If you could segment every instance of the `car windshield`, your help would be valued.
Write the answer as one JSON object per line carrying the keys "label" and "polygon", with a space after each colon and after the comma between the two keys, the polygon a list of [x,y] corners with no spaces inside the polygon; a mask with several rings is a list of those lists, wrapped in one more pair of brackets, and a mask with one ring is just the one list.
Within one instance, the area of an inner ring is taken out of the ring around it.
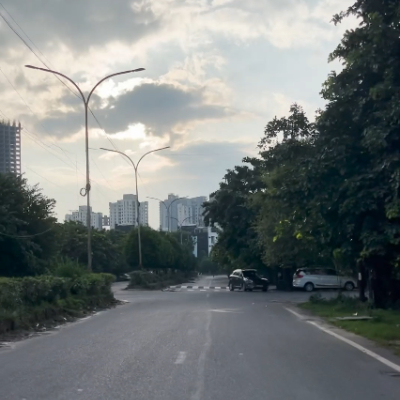
{"label": "car windshield", "polygon": [[243,271],[243,276],[247,278],[253,278],[251,279],[259,278],[259,277],[256,271]]}

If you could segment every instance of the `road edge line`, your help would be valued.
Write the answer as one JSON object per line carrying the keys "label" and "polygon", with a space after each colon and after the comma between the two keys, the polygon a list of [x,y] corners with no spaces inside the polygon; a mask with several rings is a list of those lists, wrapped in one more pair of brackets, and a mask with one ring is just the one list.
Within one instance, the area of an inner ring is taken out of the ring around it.
{"label": "road edge line", "polygon": [[322,326],[314,321],[306,321],[310,324],[314,326],[324,332],[344,342],[353,347],[366,354],[387,366],[400,373],[400,366],[383,357],[351,340],[344,337],[336,333],[329,329]]}
{"label": "road edge line", "polygon": [[300,319],[304,319],[304,316],[300,314],[289,308],[284,307],[287,311],[291,313]]}

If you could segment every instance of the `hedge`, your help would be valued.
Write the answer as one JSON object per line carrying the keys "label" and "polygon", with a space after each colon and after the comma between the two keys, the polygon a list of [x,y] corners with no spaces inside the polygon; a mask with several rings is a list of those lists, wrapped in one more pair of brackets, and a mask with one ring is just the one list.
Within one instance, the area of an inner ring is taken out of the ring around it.
{"label": "hedge", "polygon": [[13,278],[0,277],[0,332],[6,330],[1,328],[6,320],[14,326],[17,321],[26,317],[40,308],[45,309],[47,308],[58,309],[62,312],[63,305],[70,304],[75,299],[80,299],[81,302],[91,304],[104,302],[104,299],[112,300],[111,284],[115,279],[114,275],[101,273],[99,274],[86,274],[75,279],[44,275],[35,277]]}

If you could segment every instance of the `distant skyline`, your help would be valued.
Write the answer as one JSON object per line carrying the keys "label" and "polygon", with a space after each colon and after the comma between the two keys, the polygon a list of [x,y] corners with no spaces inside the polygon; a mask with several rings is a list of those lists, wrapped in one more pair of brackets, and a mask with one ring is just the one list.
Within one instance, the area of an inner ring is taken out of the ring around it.
{"label": "distant skyline", "polygon": [[[90,115],[90,163],[92,184],[91,205],[94,210],[108,214],[108,204],[135,190],[133,168],[117,154],[101,151],[99,147],[116,148],[127,153],[136,161],[147,151],[164,146],[172,146],[169,150],[145,157],[139,168],[139,200],[144,201],[147,196],[163,198],[169,193],[181,193],[190,197],[207,196],[216,190],[226,170],[240,164],[243,157],[257,154],[257,144],[263,134],[265,125],[275,116],[285,116],[294,101],[302,105],[312,120],[316,109],[325,105],[319,95],[322,84],[331,70],[340,68],[340,64],[327,64],[328,55],[339,43],[345,30],[356,23],[350,19],[335,27],[331,21],[333,15],[349,7],[353,2],[341,0],[162,0],[87,0],[83,1],[3,0],[0,9],[0,46],[2,57],[0,68],[0,119],[20,121],[22,126],[22,170],[31,185],[38,183],[46,195],[57,200],[56,213],[61,222],[69,210],[87,204],[78,192],[85,184],[84,119],[82,103],[76,96],[51,74],[24,68],[27,63],[41,67],[46,65],[71,77],[86,91],[105,75],[115,72],[143,67],[146,71],[115,78],[102,84],[93,97],[91,107],[101,127]],[[149,224],[158,229],[158,202],[149,201]]]}

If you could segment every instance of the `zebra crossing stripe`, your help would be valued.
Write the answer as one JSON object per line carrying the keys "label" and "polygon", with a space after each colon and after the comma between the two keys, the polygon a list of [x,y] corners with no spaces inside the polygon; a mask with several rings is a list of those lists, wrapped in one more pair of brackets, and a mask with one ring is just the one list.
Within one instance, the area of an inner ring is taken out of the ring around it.
{"label": "zebra crossing stripe", "polygon": [[192,291],[193,290],[210,290],[208,289],[215,290],[227,290],[230,288],[226,286],[225,287],[207,286],[190,286],[192,285],[186,286],[178,285],[176,286],[170,286],[166,289],[187,289]]}

